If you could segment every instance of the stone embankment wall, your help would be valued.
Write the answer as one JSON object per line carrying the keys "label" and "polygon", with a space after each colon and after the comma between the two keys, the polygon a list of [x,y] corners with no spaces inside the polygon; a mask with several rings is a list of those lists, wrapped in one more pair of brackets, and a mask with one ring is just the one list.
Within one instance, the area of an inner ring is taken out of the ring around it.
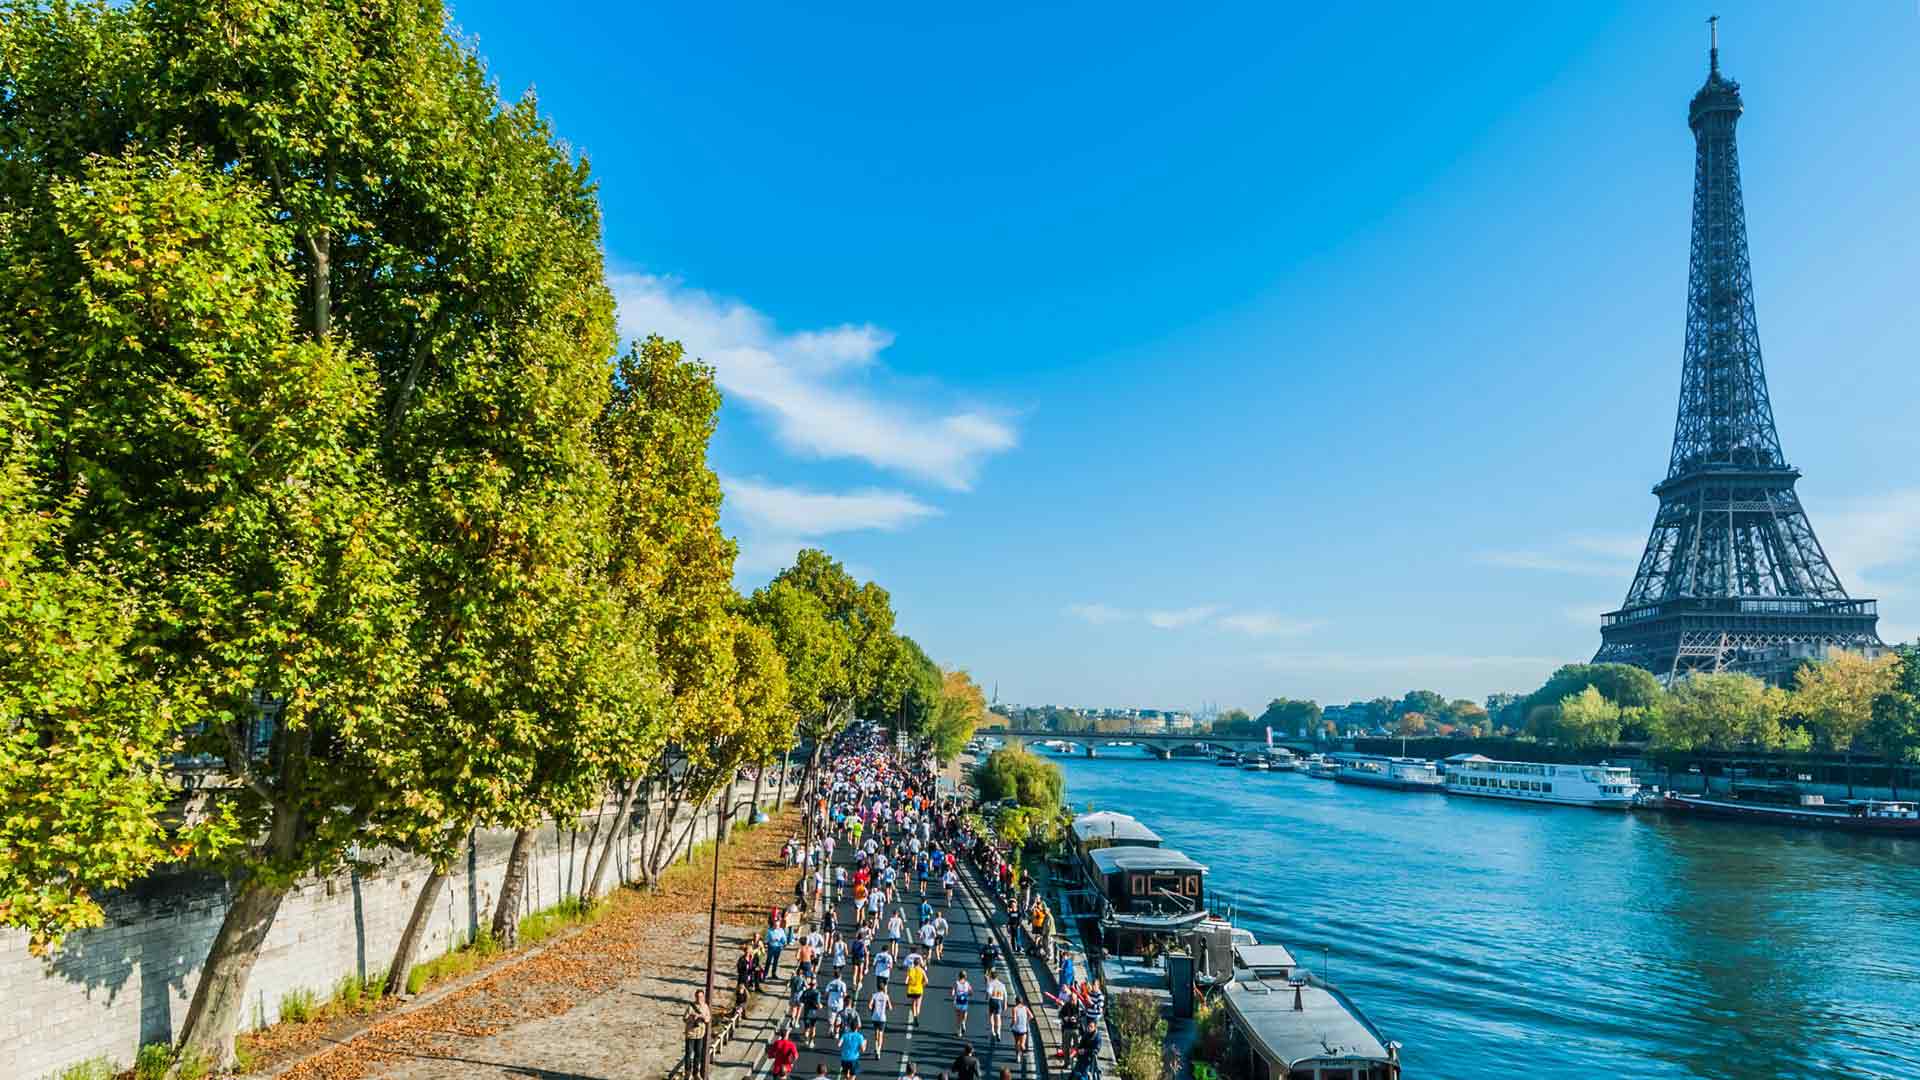
{"label": "stone embankment wall", "polygon": [[[149,879],[107,901],[107,925],[70,935],[61,950],[46,960],[30,956],[24,933],[0,931],[0,1078],[34,1080],[81,1061],[102,1057],[128,1064],[141,1044],[176,1040],[204,960],[228,906],[225,883],[205,875],[167,875]],[[423,861],[389,853],[363,853],[370,869],[301,882],[285,899],[250,978],[244,1027],[262,1026],[277,1020],[280,999],[290,991],[309,989],[324,1000],[347,975],[367,976],[386,969],[429,869]],[[419,957],[422,961],[463,944],[492,918],[513,834],[482,831],[473,837],[433,913]],[[595,815],[587,815],[582,830],[543,828],[531,856],[524,910],[541,910],[579,893],[599,853],[586,850]],[[633,881],[642,867],[642,828],[653,834],[667,806],[636,807],[645,820],[620,839],[607,877]],[[695,817],[694,843],[711,838],[716,819],[711,801]],[[734,792],[735,822],[742,821],[752,784],[743,782]],[[676,840],[695,814],[684,807],[673,825]],[[762,805],[771,808],[775,793],[771,777],[762,792]],[[603,838],[612,826],[617,806],[601,814]]]}

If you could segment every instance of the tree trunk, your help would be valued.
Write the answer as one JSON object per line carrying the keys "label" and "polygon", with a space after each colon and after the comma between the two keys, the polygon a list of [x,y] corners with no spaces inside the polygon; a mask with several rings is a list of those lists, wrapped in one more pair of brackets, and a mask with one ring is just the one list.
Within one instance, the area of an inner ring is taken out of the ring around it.
{"label": "tree trunk", "polygon": [[685,833],[682,860],[684,864],[691,864],[692,855],[697,843],[697,828],[701,814],[701,809],[697,804],[691,814]]}
{"label": "tree trunk", "polygon": [[[596,815],[579,862],[576,896],[583,900],[587,899],[587,882],[590,867],[594,865],[594,846],[607,826],[604,804]],[[612,837],[610,832],[605,846],[610,846]]]}
{"label": "tree trunk", "polygon": [[635,778],[627,786],[622,795],[612,829],[589,878],[584,894],[585,899],[590,901],[597,897],[622,829],[630,829],[630,820],[632,808],[642,783],[641,779]]}
{"label": "tree trunk", "polygon": [[491,937],[501,948],[509,948],[517,944],[517,929],[523,902],[531,849],[537,833],[535,829],[527,828],[516,831],[491,923]]}
{"label": "tree trunk", "polygon": [[764,773],[766,766],[762,765],[757,772],[748,813],[749,822],[756,820],[759,812],[764,780]]}
{"label": "tree trunk", "polygon": [[406,990],[408,973],[413,964],[425,931],[425,926],[446,880],[446,872],[437,865],[422,885],[408,923],[398,944],[388,973],[385,994],[391,997],[400,995]]}
{"label": "tree trunk", "polygon": [[1854,777],[1852,755],[1850,750],[1844,755],[1844,766],[1846,774],[1847,796],[1851,800],[1854,796]]}
{"label": "tree trunk", "polygon": [[665,868],[675,848],[669,845],[672,830],[682,799],[681,793],[676,791],[667,806],[651,855],[648,860],[648,867],[652,885],[657,887],[659,877]]}
{"label": "tree trunk", "polygon": [[217,1068],[226,1068],[233,1063],[235,1035],[241,1018],[248,980],[261,948],[289,888],[248,881],[234,895],[210,949],[183,1026],[181,1049],[205,1056]]}
{"label": "tree trunk", "polygon": [[780,772],[777,786],[775,811],[777,813],[784,809],[784,798],[791,747],[781,755],[779,763]]}

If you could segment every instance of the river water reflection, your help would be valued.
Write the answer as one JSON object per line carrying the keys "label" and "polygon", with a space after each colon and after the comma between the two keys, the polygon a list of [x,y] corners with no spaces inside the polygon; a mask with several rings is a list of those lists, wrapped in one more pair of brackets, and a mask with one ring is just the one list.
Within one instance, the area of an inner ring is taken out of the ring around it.
{"label": "river water reflection", "polygon": [[1634,1076],[1640,1078],[1874,1077],[1920,1079],[1920,842],[1386,791],[1284,774],[1247,773],[1197,761],[1162,762],[1117,751],[1101,758],[1061,758],[1071,804],[1130,812],[1210,869],[1209,890],[1235,904],[1240,924],[1320,965],[1393,1037],[1402,1041],[1409,1078]]}

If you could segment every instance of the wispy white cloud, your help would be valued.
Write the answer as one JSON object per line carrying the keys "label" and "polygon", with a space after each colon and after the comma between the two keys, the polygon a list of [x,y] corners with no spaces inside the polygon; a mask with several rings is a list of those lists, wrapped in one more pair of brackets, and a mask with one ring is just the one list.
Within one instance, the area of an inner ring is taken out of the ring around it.
{"label": "wispy white cloud", "polygon": [[893,531],[940,513],[937,509],[904,492],[873,489],[844,493],[819,492],[736,477],[721,478],[728,505],[737,512],[751,529],[781,535],[809,538],[856,530]]}
{"label": "wispy white cloud", "polygon": [[1233,611],[1219,604],[1191,605],[1183,608],[1138,610],[1101,603],[1076,603],[1064,609],[1072,617],[1094,625],[1132,623],[1163,630],[1181,630],[1202,626],[1208,626],[1256,637],[1297,635],[1307,633],[1323,625],[1320,621],[1293,618],[1269,612]]}
{"label": "wispy white cloud", "polygon": [[1165,630],[1179,629],[1206,621],[1221,610],[1218,605],[1200,605],[1174,610],[1159,610],[1146,612],[1144,616],[1146,622],[1153,627]]}
{"label": "wispy white cloud", "polygon": [[1895,602],[1882,604],[1883,619],[1879,630],[1883,639],[1888,641],[1911,640],[1920,630],[1920,614],[1914,613],[1914,604],[1920,601],[1920,500],[1920,489],[1900,489],[1881,496],[1810,507],[1808,512],[1817,533],[1842,582],[1851,595]]}
{"label": "wispy white cloud", "polygon": [[1323,624],[1315,621],[1295,619],[1271,613],[1257,612],[1243,612],[1220,616],[1216,621],[1221,627],[1250,636],[1262,637],[1271,636],[1289,636],[1309,633]]}
{"label": "wispy white cloud", "polygon": [[1580,533],[1564,536],[1548,547],[1525,549],[1499,549],[1480,552],[1473,557],[1480,564],[1504,568],[1612,578],[1630,578],[1636,568],[1645,538],[1629,534]]}
{"label": "wispy white cloud", "polygon": [[1066,610],[1069,615],[1089,623],[1098,625],[1128,620],[1132,616],[1128,612],[1100,603],[1070,604]]}
{"label": "wispy white cloud", "polygon": [[844,493],[824,492],[772,484],[756,479],[726,476],[720,478],[726,498],[725,506],[740,528],[735,566],[737,574],[770,574],[790,565],[798,551],[825,536],[856,531],[895,531],[939,514],[940,510],[905,492],[871,489]]}
{"label": "wispy white cloud", "polygon": [[[1008,419],[979,408],[935,410],[876,393],[874,371],[881,353],[894,342],[892,333],[867,323],[792,332],[781,331],[767,316],[746,304],[693,289],[672,278],[643,274],[614,274],[609,277],[616,296],[622,335],[632,338],[655,332],[678,341],[714,367],[721,389],[767,418],[778,441],[794,452],[821,458],[853,458],[959,490],[970,488],[984,458],[1014,448],[1018,436]],[[857,372],[867,377],[858,384],[849,377]]]}

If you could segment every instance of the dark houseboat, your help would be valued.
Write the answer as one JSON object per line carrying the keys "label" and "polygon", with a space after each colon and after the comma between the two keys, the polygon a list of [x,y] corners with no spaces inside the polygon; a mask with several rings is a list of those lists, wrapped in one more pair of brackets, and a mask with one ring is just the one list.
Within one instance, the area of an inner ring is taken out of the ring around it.
{"label": "dark houseboat", "polygon": [[1819,795],[1802,795],[1795,802],[1775,801],[1759,798],[1739,798],[1667,793],[1661,805],[1669,812],[1779,824],[1920,837],[1920,803],[1871,799],[1828,804]]}

